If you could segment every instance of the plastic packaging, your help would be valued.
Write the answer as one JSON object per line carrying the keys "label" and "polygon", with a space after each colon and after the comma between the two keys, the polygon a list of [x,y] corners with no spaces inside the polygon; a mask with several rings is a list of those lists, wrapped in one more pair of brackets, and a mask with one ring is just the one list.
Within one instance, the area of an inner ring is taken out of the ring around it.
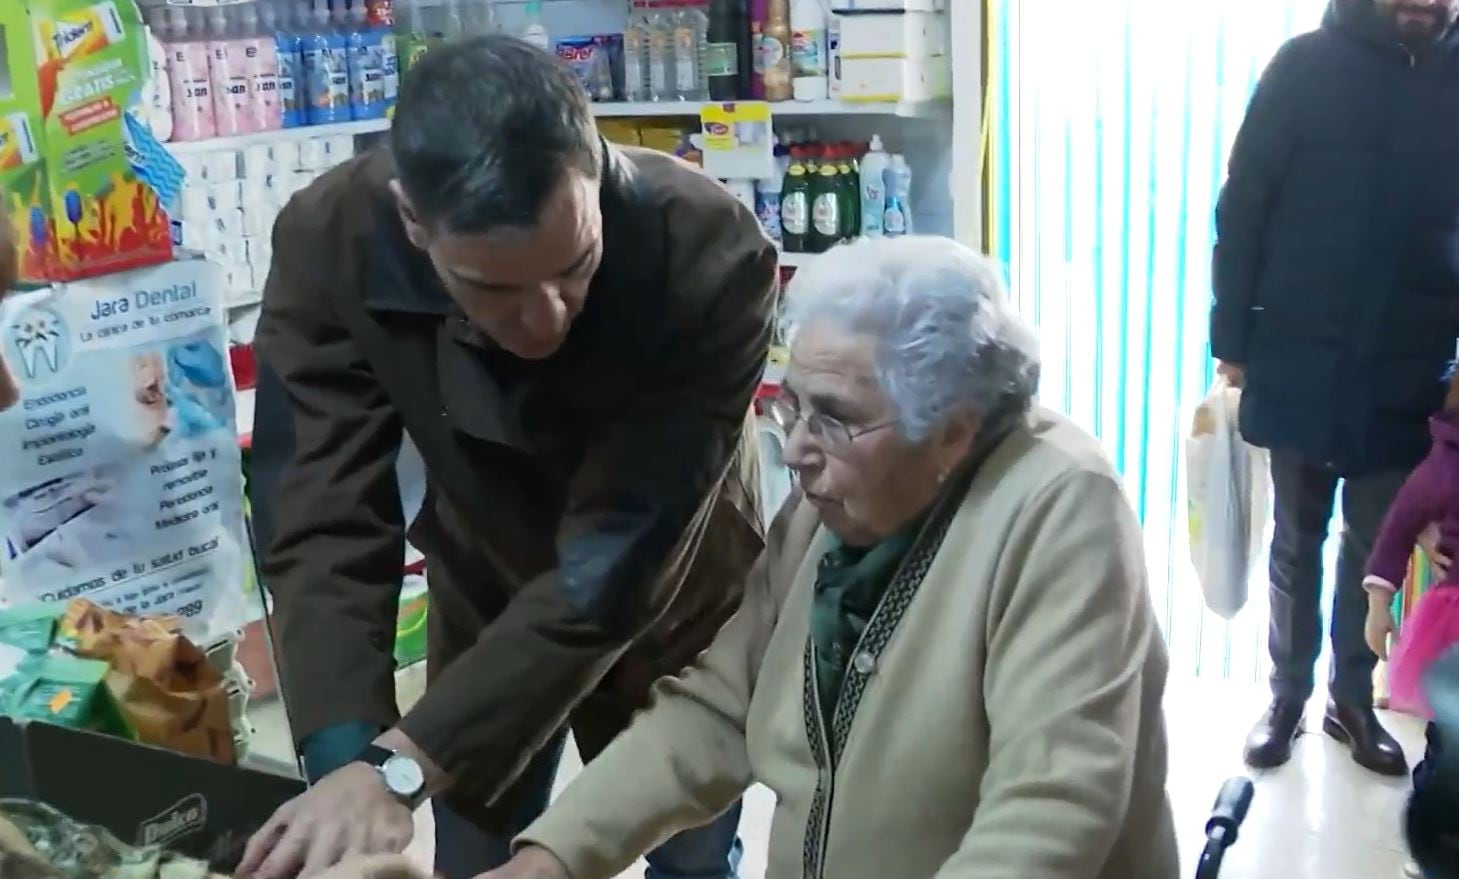
{"label": "plastic packaging", "polygon": [[649,96],[652,101],[673,100],[675,87],[674,38],[674,14],[672,8],[665,8],[664,0],[649,0],[647,20],[649,39]]}
{"label": "plastic packaging", "polygon": [[172,95],[173,139],[177,141],[193,141],[209,139],[217,136],[216,117],[213,99],[208,46],[201,32],[192,28],[198,18],[194,12],[177,7],[171,7],[166,10],[169,27],[166,45],[169,56],[168,70]]}
{"label": "plastic packaging", "polygon": [[350,120],[349,79],[346,37],[331,26],[330,15],[326,0],[314,0],[313,25],[301,39],[307,97],[306,122],[311,125],[339,123]]}
{"label": "plastic packaging", "polygon": [[237,31],[244,54],[246,72],[249,79],[251,104],[254,120],[254,130],[260,131],[279,130],[282,126],[282,111],[279,92],[279,58],[273,30],[262,27],[260,3],[250,2],[237,7]]}
{"label": "plastic packaging", "polygon": [[766,100],[764,80],[766,56],[764,50],[764,42],[769,22],[769,8],[770,0],[749,0],[748,16],[749,20],[751,59],[751,67],[748,86],[748,98],[755,100]]}
{"label": "plastic packaging", "polygon": [[529,0],[526,11],[528,23],[521,37],[526,41],[544,50],[551,50],[551,38],[542,21],[541,0]]}
{"label": "plastic packaging", "polygon": [[649,54],[651,38],[649,26],[648,11],[643,0],[634,0],[624,32],[623,65],[624,69],[624,88],[626,100],[637,102],[649,100],[648,72]]}
{"label": "plastic packaging", "polygon": [[828,13],[820,0],[790,0],[791,58],[793,70],[793,90],[795,100],[805,102],[827,99],[829,87],[828,48]]}
{"label": "plastic packaging", "polygon": [[[755,188],[755,210],[763,229],[770,238],[778,243],[783,241],[783,231],[781,217],[781,201],[784,185],[783,171],[768,178],[756,181]],[[779,159],[783,152],[783,148],[777,144],[777,167],[780,163]]]}
{"label": "plastic packaging", "polygon": [[169,35],[170,29],[164,8],[154,7],[147,12],[147,40],[150,69],[148,80],[142,91],[143,100],[138,112],[160,143],[173,140],[173,130],[171,84],[168,70],[170,63],[169,53],[163,42]]}
{"label": "plastic packaging", "polygon": [[674,21],[673,42],[675,80],[675,97],[683,101],[701,101],[706,99],[708,92],[705,81],[705,67],[704,63],[708,24],[707,16],[700,7],[681,2]]}
{"label": "plastic packaging", "polygon": [[1208,608],[1229,621],[1246,604],[1251,567],[1260,554],[1268,505],[1267,452],[1247,445],[1241,437],[1238,424],[1240,391],[1219,378],[1195,413],[1186,446],[1189,539],[1192,559]]}
{"label": "plastic packaging", "polygon": [[830,154],[825,156],[814,178],[810,181],[811,223],[807,249],[814,253],[822,253],[840,241],[842,230],[842,210],[843,204],[838,177],[839,173],[834,151],[828,150]]}
{"label": "plastic packaging", "polygon": [[397,27],[396,31],[400,73],[402,77],[427,52],[432,42],[431,36],[425,28],[421,6],[421,0],[399,0],[405,14],[397,17]]}
{"label": "plastic packaging", "polygon": [[288,12],[294,7],[285,0],[268,0],[261,10],[263,14],[262,24],[265,30],[273,33],[278,64],[278,98],[281,126],[285,128],[294,128],[304,125],[306,121],[303,95],[301,43],[296,18]]}
{"label": "plastic packaging", "polygon": [[363,0],[354,0],[348,15],[348,24],[345,31],[347,44],[350,105],[351,118],[356,120],[383,119],[386,115],[385,72],[382,67],[381,31],[369,25]]}
{"label": "plastic packaging", "polygon": [[889,166],[890,158],[886,152],[879,135],[873,135],[869,150],[860,162],[860,196],[861,236],[876,238],[884,236],[884,218],[886,206],[885,172]]}
{"label": "plastic packaging", "polygon": [[223,137],[249,133],[257,130],[256,115],[253,111],[251,91],[246,60],[247,41],[235,38],[226,7],[213,7],[206,14],[209,66],[217,134]]}
{"label": "plastic packaging", "polygon": [[912,172],[904,157],[899,154],[892,154],[884,176],[886,192],[883,219],[884,234],[888,237],[893,237],[909,235],[913,232],[911,199],[912,179]]}

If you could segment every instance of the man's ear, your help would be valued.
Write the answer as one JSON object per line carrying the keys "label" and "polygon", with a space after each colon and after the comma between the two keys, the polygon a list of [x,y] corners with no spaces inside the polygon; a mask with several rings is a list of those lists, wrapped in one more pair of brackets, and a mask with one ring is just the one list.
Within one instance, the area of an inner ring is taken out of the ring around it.
{"label": "man's ear", "polygon": [[408,238],[415,246],[422,250],[427,249],[428,239],[426,231],[409,199],[403,189],[398,180],[391,180],[388,185],[394,197]]}

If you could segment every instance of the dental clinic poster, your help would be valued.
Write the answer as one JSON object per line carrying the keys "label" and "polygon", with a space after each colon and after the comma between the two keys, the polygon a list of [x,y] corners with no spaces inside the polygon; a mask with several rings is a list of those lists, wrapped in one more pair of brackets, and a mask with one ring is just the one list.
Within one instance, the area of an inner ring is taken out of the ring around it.
{"label": "dental clinic poster", "polygon": [[122,612],[181,617],[187,636],[204,645],[225,637],[251,618],[243,595],[248,548],[242,505],[243,490],[220,270],[203,261],[180,261],[157,267],[12,295],[0,303],[0,351],[21,389],[21,402],[0,415],[0,605],[85,598]]}

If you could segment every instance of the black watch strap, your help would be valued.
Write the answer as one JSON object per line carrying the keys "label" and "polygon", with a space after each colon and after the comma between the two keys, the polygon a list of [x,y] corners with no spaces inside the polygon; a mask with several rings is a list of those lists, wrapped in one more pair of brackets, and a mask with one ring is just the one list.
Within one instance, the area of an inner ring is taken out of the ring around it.
{"label": "black watch strap", "polygon": [[364,747],[354,762],[362,762],[378,769],[382,768],[387,761],[394,756],[394,752],[372,743]]}

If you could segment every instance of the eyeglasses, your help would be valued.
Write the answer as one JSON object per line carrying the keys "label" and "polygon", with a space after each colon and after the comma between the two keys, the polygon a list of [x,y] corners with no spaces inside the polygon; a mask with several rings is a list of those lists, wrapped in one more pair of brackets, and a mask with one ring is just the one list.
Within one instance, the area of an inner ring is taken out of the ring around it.
{"label": "eyeglasses", "polygon": [[894,422],[888,421],[865,427],[851,428],[838,419],[820,413],[802,414],[798,403],[788,395],[780,394],[765,400],[764,412],[788,438],[799,422],[804,421],[810,436],[822,449],[833,453],[843,451],[858,437],[890,427]]}

